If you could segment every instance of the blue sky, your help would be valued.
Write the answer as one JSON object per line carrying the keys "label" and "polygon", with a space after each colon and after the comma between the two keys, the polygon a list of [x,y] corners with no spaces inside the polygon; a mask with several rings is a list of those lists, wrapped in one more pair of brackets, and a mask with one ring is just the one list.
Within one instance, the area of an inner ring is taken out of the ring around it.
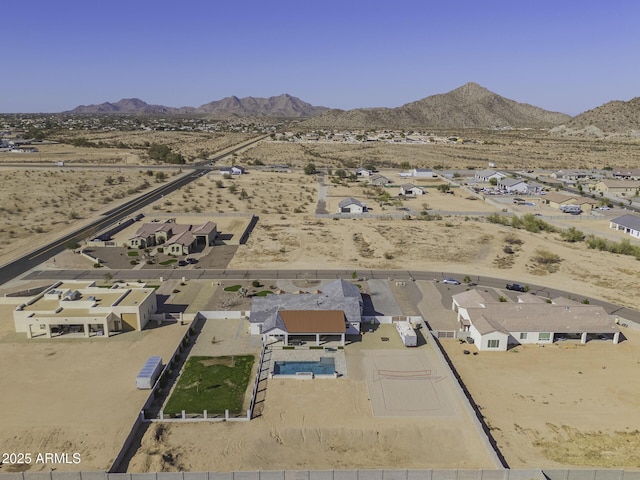
{"label": "blue sky", "polygon": [[366,1],[248,0],[241,2],[222,0],[127,0],[92,1],[68,0],[3,0],[0,45],[4,46],[0,71],[0,112],[60,112],[81,105],[137,97],[149,103],[171,106],[196,106],[231,95],[265,97],[288,93],[315,105],[346,109],[377,106],[394,107],[435,94],[448,92],[472,80],[507,98],[574,115],[612,100],[627,100],[640,95],[640,4],[637,0],[583,1],[538,0],[534,2],[491,0],[436,2],[429,0]]}

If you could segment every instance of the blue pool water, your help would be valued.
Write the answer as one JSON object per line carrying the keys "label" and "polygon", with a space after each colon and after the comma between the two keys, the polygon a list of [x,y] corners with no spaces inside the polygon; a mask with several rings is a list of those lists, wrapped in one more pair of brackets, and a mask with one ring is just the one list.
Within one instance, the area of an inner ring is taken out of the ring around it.
{"label": "blue pool water", "polygon": [[276,361],[274,365],[273,375],[294,375],[299,372],[311,372],[317,375],[332,375],[335,371],[335,362],[333,358],[321,358],[320,361]]}

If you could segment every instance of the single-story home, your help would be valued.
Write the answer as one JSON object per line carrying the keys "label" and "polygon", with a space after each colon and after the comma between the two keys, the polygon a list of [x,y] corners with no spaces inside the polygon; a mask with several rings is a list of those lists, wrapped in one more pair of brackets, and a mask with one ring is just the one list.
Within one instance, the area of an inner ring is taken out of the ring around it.
{"label": "single-story home", "polygon": [[636,180],[636,181],[640,180],[640,171],[639,167],[634,169],[624,169],[612,171],[611,174],[614,178],[618,179],[631,180]]}
{"label": "single-story home", "polygon": [[143,224],[138,230],[135,235],[127,241],[126,245],[132,248],[147,248],[159,245],[165,245],[166,253],[183,254],[189,254],[199,246],[208,246],[213,245],[218,234],[216,223],[209,221],[201,225],[183,224],[179,224],[172,221],[161,223],[153,222]]}
{"label": "single-story home", "polygon": [[321,287],[322,293],[272,294],[265,297],[253,297],[250,318],[250,332],[255,335],[260,334],[265,342],[270,339],[281,339],[287,346],[291,336],[312,338],[318,346],[325,336],[339,337],[344,346],[346,334],[359,334],[363,308],[363,301],[358,287],[344,280],[340,279]]}
{"label": "single-story home", "polygon": [[361,167],[359,168],[357,168],[354,172],[357,177],[369,177],[372,175],[372,171]]}
{"label": "single-story home", "polygon": [[601,180],[594,185],[594,190],[599,192],[617,195],[623,194],[626,196],[632,196],[636,194],[640,188],[640,181],[622,180]]}
{"label": "single-story home", "polygon": [[457,310],[461,331],[466,332],[480,351],[506,351],[510,345],[552,343],[556,340],[571,338],[578,339],[585,344],[591,335],[611,339],[615,345],[619,341],[620,329],[601,306],[552,301],[552,303],[533,301],[525,296],[517,302],[501,302],[485,292],[475,289],[453,296],[452,309]]}
{"label": "single-story home", "polygon": [[421,195],[425,193],[425,190],[422,188],[409,183],[406,184],[402,184],[400,187],[400,194],[403,195]]}
{"label": "single-story home", "polygon": [[497,182],[501,179],[506,177],[506,175],[502,173],[495,170],[490,169],[487,169],[476,172],[474,176],[475,180],[481,182],[489,182],[495,178]]}
{"label": "single-story home", "polygon": [[376,174],[369,177],[369,183],[372,185],[378,185],[383,186],[393,183],[388,178],[384,176],[379,174]]}
{"label": "single-story home", "polygon": [[591,210],[597,206],[598,202],[591,198],[576,196],[570,196],[555,192],[550,192],[544,197],[544,201],[550,206],[554,208],[560,209],[569,205],[573,205],[580,206],[585,211]]}
{"label": "single-story home", "polygon": [[508,192],[527,193],[529,190],[529,185],[524,181],[519,179],[507,178],[503,178],[498,181],[497,186],[504,189]]}
{"label": "single-story home", "polygon": [[361,202],[353,197],[349,197],[340,201],[338,205],[338,213],[363,213],[367,211],[366,205]]}
{"label": "single-story home", "polygon": [[435,175],[432,169],[428,168],[416,168],[412,170],[413,177],[420,178],[433,178],[436,176]]}
{"label": "single-story home", "polygon": [[40,293],[27,299],[14,310],[13,315],[16,332],[25,332],[28,338],[38,337],[49,338],[70,333],[81,334],[85,337],[108,337],[111,333],[138,330],[143,329],[157,309],[155,289],[133,282],[125,284],[117,284],[108,289],[96,287],[94,282],[60,281]]}
{"label": "single-story home", "polygon": [[640,238],[640,217],[636,215],[629,214],[625,214],[610,221],[610,228],[622,231],[630,235],[635,238]]}

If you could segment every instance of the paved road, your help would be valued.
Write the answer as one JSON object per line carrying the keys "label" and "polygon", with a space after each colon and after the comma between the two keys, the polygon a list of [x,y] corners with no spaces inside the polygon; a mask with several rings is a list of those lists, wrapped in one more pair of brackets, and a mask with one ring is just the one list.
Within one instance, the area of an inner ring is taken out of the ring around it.
{"label": "paved road", "polygon": [[[188,280],[217,280],[266,280],[295,279],[304,280],[354,278],[354,270],[250,270],[169,268],[171,269],[117,270],[108,270],[114,279],[128,281],[140,279],[155,280],[160,278],[178,280],[184,278]],[[531,293],[547,298],[554,298],[558,296],[564,296],[580,301],[587,298],[591,305],[601,305],[609,314],[616,315],[622,318],[640,324],[640,312],[593,298],[533,284],[528,284]],[[459,274],[444,272],[402,270],[355,270],[355,278],[365,279],[424,280],[437,280],[446,277],[460,278]],[[105,271],[97,270],[51,270],[33,271],[24,278],[31,280],[102,280]],[[515,280],[481,276],[472,276],[471,281],[479,286],[504,289],[507,283]],[[462,285],[457,287],[462,292],[467,288]]]}
{"label": "paved road", "polygon": [[237,151],[263,139],[265,137],[260,138],[245,142],[230,150],[226,150],[220,155],[194,165],[195,171],[179,178],[161,185],[157,188],[134,199],[121,206],[107,212],[96,220],[85,226],[38,249],[27,254],[16,260],[5,265],[0,268],[0,285],[5,283],[36,267],[53,256],[63,251],[68,243],[80,241],[93,232],[99,231],[132,214],[144,207],[158,200],[162,197],[194,181],[208,172],[206,164],[215,162]]}

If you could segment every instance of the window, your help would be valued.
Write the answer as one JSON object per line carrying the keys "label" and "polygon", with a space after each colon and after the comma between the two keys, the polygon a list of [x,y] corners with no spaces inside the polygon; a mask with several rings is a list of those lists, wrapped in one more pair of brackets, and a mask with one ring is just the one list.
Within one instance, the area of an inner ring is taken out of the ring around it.
{"label": "window", "polygon": [[543,341],[543,340],[546,341],[550,340],[551,336],[551,333],[539,333],[538,338],[538,340]]}
{"label": "window", "polygon": [[499,348],[499,340],[495,339],[491,340],[488,340],[488,348]]}
{"label": "window", "polygon": [[527,338],[527,332],[521,332],[519,336],[520,340],[528,339]]}

